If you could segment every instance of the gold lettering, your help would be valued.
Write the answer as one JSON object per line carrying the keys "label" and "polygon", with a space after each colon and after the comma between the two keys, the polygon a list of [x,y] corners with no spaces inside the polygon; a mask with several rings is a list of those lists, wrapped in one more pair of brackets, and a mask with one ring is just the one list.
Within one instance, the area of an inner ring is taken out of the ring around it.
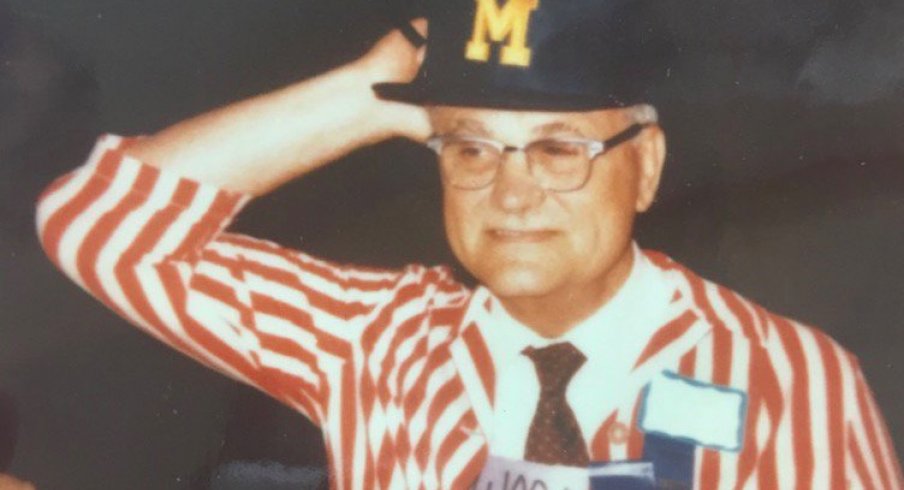
{"label": "gold lettering", "polygon": [[485,62],[489,60],[490,48],[487,37],[493,42],[500,43],[508,39],[507,44],[502,47],[500,54],[500,63],[507,65],[530,66],[531,51],[527,46],[527,33],[531,12],[537,9],[540,0],[507,0],[504,7],[500,8],[496,0],[475,0],[477,4],[473,34],[466,47],[466,59]]}

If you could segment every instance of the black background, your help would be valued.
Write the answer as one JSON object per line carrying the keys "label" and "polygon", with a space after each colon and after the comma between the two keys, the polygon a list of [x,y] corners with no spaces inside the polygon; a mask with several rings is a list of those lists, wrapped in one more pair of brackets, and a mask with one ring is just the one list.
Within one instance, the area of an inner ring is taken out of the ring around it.
{"label": "black background", "polygon": [[[131,0],[0,0],[0,366],[1,440],[16,451],[9,471],[35,482],[40,489],[124,489],[207,488],[213,469],[225,462],[269,460],[297,467],[324,465],[319,434],[302,419],[260,395],[200,367],[124,324],[63,278],[42,255],[34,235],[33,204],[39,191],[55,176],[81,163],[98,133],[147,134],[187,116],[253,94],[264,92],[354,59],[389,26],[375,2],[360,0]],[[664,27],[683,50],[670,75],[666,101],[659,107],[670,146],[662,193],[653,211],[641,219],[636,233],[642,246],[662,250],[707,277],[727,285],[776,312],[820,326],[859,357],[899,448],[904,447],[904,328],[904,47],[904,4],[899,2],[815,1],[662,1]],[[429,152],[410,142],[393,141],[363,150],[253,203],[234,228],[336,260],[383,266],[453,261],[442,236],[438,178]]]}

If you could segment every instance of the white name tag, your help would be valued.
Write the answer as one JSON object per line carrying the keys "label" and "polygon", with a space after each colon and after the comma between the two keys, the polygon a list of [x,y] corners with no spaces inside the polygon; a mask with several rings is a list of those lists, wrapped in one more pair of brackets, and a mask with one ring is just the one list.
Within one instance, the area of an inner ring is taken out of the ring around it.
{"label": "white name tag", "polygon": [[747,399],[746,393],[740,390],[706,383],[682,377],[673,373],[665,372],[653,379],[647,389],[640,415],[639,425],[641,430],[691,442],[697,445],[725,451],[739,451],[742,446],[744,423],[746,415]]}
{"label": "white name tag", "polygon": [[472,490],[589,490],[589,474],[587,468],[581,468],[543,464],[511,459],[490,455],[484,468],[476,483],[472,486]]}

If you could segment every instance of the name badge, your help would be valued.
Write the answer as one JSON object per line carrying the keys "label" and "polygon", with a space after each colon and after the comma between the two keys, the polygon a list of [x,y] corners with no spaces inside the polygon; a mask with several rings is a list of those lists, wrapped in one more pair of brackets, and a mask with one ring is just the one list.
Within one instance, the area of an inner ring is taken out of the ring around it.
{"label": "name badge", "polygon": [[581,468],[553,465],[548,465],[526,461],[506,458],[490,455],[484,468],[477,481],[470,489],[475,490],[589,490],[589,475],[587,468]]}
{"label": "name badge", "polygon": [[732,388],[710,384],[687,378],[668,372],[664,372],[652,380],[646,389],[639,419],[639,428],[647,434],[657,434],[712,449],[735,452],[742,448],[747,405],[747,396],[745,392]]}

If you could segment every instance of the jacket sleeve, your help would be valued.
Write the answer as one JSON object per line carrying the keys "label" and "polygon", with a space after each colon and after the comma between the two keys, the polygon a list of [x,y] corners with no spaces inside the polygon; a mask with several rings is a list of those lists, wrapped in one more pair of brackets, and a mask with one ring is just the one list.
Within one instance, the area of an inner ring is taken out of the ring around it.
{"label": "jacket sleeve", "polygon": [[845,411],[848,415],[845,430],[846,448],[845,461],[850,488],[863,489],[877,489],[900,490],[904,489],[904,481],[899,460],[896,455],[894,445],[881,413],[855,357],[850,355],[851,378],[845,402],[849,408]]}
{"label": "jacket sleeve", "polygon": [[153,336],[210,367],[271,394],[319,424],[323,422],[335,369],[352,356],[352,348],[366,326],[392,315],[399,305],[423,299],[426,269],[415,265],[394,273],[338,266],[264,241],[222,231],[250,198],[167,173],[130,157],[125,149],[129,140],[109,135],[100,138],[87,164],[53,182],[39,199],[37,218],[38,233],[47,255],[72,280],[121,316]]}

